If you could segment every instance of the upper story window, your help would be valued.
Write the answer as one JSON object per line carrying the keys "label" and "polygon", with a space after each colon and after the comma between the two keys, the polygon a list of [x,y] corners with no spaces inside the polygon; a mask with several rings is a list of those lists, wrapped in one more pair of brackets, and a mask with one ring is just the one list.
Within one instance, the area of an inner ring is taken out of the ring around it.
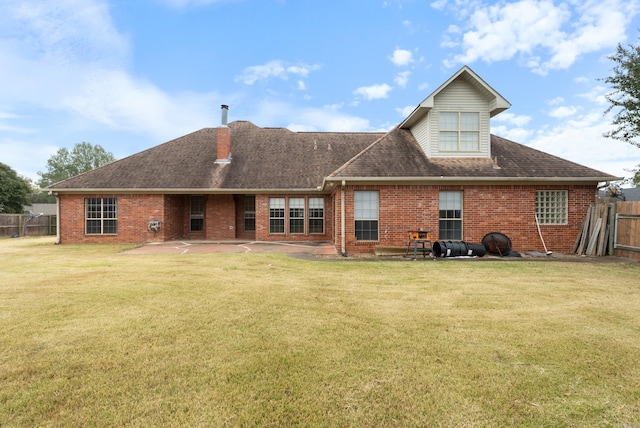
{"label": "upper story window", "polygon": [[465,152],[472,151],[479,151],[480,147],[479,143],[480,139],[480,116],[478,112],[439,112],[439,147],[440,151],[461,151]]}

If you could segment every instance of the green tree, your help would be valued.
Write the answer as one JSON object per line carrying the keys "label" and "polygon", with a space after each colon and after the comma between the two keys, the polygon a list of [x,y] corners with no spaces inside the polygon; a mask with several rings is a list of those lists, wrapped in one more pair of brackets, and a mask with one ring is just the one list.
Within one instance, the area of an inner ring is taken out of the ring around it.
{"label": "green tree", "polygon": [[[604,96],[610,104],[604,114],[614,113],[612,124],[615,129],[604,134],[607,137],[628,143],[640,148],[640,101],[640,47],[632,45],[625,46],[618,44],[615,54],[608,57],[614,63],[613,74],[604,80],[613,90]],[[640,183],[640,164],[633,169],[627,170],[633,174],[627,181],[632,183],[637,187]]]}
{"label": "green tree", "polygon": [[12,168],[5,164],[0,163],[0,212],[5,213],[23,213],[24,207],[28,203],[27,196],[31,191],[31,187],[26,179],[19,176]]}
{"label": "green tree", "polygon": [[71,151],[66,148],[59,149],[57,153],[51,156],[47,162],[47,172],[37,172],[41,179],[37,182],[41,189],[54,183],[77,175],[114,161],[115,157],[99,145],[94,145],[86,142],[82,142],[75,145]]}

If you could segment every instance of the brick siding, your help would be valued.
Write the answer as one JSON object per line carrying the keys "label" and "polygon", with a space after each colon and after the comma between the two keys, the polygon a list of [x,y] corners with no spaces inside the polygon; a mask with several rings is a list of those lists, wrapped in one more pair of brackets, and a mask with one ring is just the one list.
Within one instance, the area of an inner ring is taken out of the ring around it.
{"label": "brick siding", "polygon": [[[502,232],[511,239],[513,248],[517,251],[543,251],[544,247],[537,230],[535,216],[535,196],[537,190],[568,190],[568,221],[566,225],[541,225],[541,230],[547,249],[558,252],[570,252],[590,203],[595,200],[595,187],[585,185],[570,185],[562,187],[549,185],[532,186],[528,185],[444,186],[345,186],[345,240],[347,253],[372,253],[377,245],[394,246],[406,246],[409,230],[420,228],[431,231],[432,241],[439,240],[439,190],[463,191],[463,240],[472,243],[480,243],[485,234],[492,232]],[[356,241],[354,227],[353,200],[354,190],[379,190],[379,241]],[[333,207],[336,217],[334,240],[336,247],[340,252],[340,189],[335,189]]]}

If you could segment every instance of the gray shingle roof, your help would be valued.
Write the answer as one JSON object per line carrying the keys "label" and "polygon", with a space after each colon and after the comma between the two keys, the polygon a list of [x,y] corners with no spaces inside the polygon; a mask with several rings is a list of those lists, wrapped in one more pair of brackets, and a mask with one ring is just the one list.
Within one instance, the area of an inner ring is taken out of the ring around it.
{"label": "gray shingle roof", "polygon": [[216,164],[216,128],[206,128],[157,146],[104,166],[50,186],[51,190],[72,190],[99,189],[106,190],[135,189],[182,190],[213,189],[228,190],[238,189],[259,190],[315,189],[322,184],[324,178],[384,134],[374,133],[293,132],[285,128],[260,128],[247,121],[236,121],[229,124],[231,135],[231,163],[224,165]]}
{"label": "gray shingle roof", "polygon": [[216,128],[206,128],[149,149],[80,175],[50,186],[50,190],[65,191],[114,190],[176,191],[237,190],[255,191],[280,190],[284,191],[317,189],[326,177],[343,178],[357,177],[380,178],[418,178],[463,177],[508,180],[516,178],[529,179],[575,179],[595,181],[613,180],[615,177],[492,135],[491,140],[492,159],[427,159],[408,130],[395,128],[386,134],[378,133],[293,132],[283,128],[260,128],[247,121],[230,122],[232,159],[230,164],[216,164]]}
{"label": "gray shingle roof", "polygon": [[453,178],[512,179],[582,179],[594,181],[612,180],[616,177],[534,149],[491,134],[491,158],[426,158],[412,134],[407,130],[396,128],[377,141],[334,173],[333,177],[389,177],[400,178],[404,177],[421,178],[438,177]]}

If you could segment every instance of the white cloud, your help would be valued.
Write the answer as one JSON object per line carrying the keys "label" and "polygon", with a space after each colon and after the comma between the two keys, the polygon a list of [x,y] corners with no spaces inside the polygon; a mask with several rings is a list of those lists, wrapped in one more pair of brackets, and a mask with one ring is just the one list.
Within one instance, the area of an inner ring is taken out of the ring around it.
{"label": "white cloud", "polygon": [[526,115],[516,115],[512,113],[508,112],[503,112],[492,119],[492,122],[500,122],[520,127],[526,125],[531,121],[531,117]]}
{"label": "white cloud", "polygon": [[263,100],[253,105],[254,111],[249,114],[249,120],[260,126],[284,126],[293,131],[320,132],[349,132],[372,131],[369,120],[341,112],[341,105],[327,105],[320,108],[303,108],[281,101]]}
{"label": "white cloud", "polygon": [[605,121],[600,111],[594,111],[571,120],[564,121],[559,125],[550,129],[543,130],[534,136],[530,142],[530,146],[543,151],[581,164],[611,174],[622,176],[628,175],[624,170],[632,167],[640,163],[640,154],[637,148],[629,144],[603,137],[604,133],[610,130],[610,124]]}
{"label": "white cloud", "polygon": [[354,92],[354,94],[362,97],[367,100],[382,99],[388,97],[388,93],[392,90],[392,87],[387,84],[375,84],[370,86],[362,87],[357,88]]}
{"label": "white cloud", "polygon": [[290,75],[295,75],[305,77],[311,72],[319,69],[319,65],[309,65],[303,64],[287,66],[280,60],[273,60],[265,64],[246,67],[243,71],[235,80],[240,81],[248,85],[252,85],[259,80],[266,80],[273,77],[287,80]]}
{"label": "white cloud", "polygon": [[405,66],[413,62],[412,52],[402,49],[395,49],[391,57],[389,58],[392,63],[397,66]]}
{"label": "white cloud", "polygon": [[406,106],[403,108],[396,108],[396,111],[404,118],[408,117],[416,108],[416,106],[412,105],[410,106]]}
{"label": "white cloud", "polygon": [[[137,135],[163,139],[175,137],[201,126],[211,126],[214,116],[211,112],[216,94],[167,93],[148,80],[138,78],[127,71],[131,51],[128,39],[117,30],[112,21],[107,2],[102,0],[59,0],[52,2],[25,0],[3,0],[0,4],[0,82],[0,98],[15,118],[4,114],[1,120],[3,149],[19,141],[14,147],[30,147],[74,144],[74,141],[60,141],[82,128],[83,135],[90,135],[98,131],[127,131]],[[33,150],[27,158],[19,151],[13,150],[14,168],[34,179],[32,164],[46,165],[47,152]]]}
{"label": "white cloud", "polygon": [[[492,4],[488,6],[483,4],[473,5],[466,30],[462,32],[460,41],[457,28],[451,26],[443,40],[449,46],[453,45],[452,38],[460,43],[462,52],[445,61],[445,65],[452,66],[461,63],[467,64],[479,60],[490,62],[509,60],[517,56],[524,66],[531,68],[533,72],[544,75],[550,70],[568,68],[583,54],[613,47],[619,42],[625,39],[625,28],[638,11],[638,0],[625,1],[621,0],[606,0],[599,2],[592,0],[580,3],[562,3],[556,4],[550,0],[521,0],[516,2]],[[463,13],[458,11],[458,16],[462,21]]]}
{"label": "white cloud", "polygon": [[437,0],[429,4],[431,7],[437,10],[442,10],[446,7],[447,3],[447,0]]}
{"label": "white cloud", "polygon": [[560,119],[570,117],[576,114],[579,109],[578,107],[574,106],[561,106],[554,109],[549,112],[549,116]]}
{"label": "white cloud", "polygon": [[405,71],[398,73],[395,78],[394,81],[398,86],[402,87],[406,87],[407,84],[411,73],[410,71]]}

